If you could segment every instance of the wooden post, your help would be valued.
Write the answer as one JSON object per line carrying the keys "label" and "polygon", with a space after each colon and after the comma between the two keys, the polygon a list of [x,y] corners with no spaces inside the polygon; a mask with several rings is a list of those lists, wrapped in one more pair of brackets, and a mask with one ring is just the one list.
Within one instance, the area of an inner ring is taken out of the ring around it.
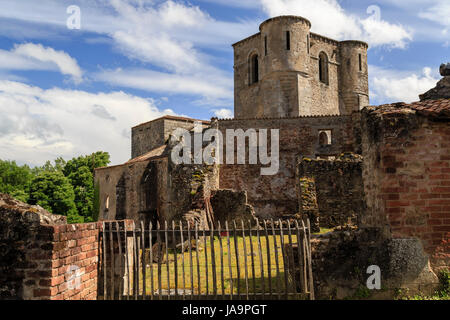
{"label": "wooden post", "polygon": [[268,282],[269,288],[269,292],[272,299],[273,292],[272,289],[271,267],[271,260],[270,245],[268,231],[267,226],[267,222],[268,221],[264,220],[264,225],[266,242],[267,258],[268,279],[269,283]]}
{"label": "wooden post", "polygon": [[244,259],[245,270],[244,275],[245,273],[246,294],[246,299],[249,300],[249,293],[248,274],[248,266],[247,259],[246,240],[245,229],[244,222],[245,221],[241,220],[242,233],[243,241]]}
{"label": "wooden post", "polygon": [[182,271],[183,290],[183,300],[187,299],[186,298],[185,296],[186,288],[185,269],[185,253],[184,242],[183,225],[181,220],[179,221],[180,227],[179,225],[181,239],[181,243],[182,261],[182,266],[183,272]]}
{"label": "wooden post", "polygon": [[175,280],[175,300],[178,300],[178,265],[177,258],[176,239],[175,226],[175,222],[176,221],[172,220],[172,247],[174,254],[174,265],[175,277],[174,282]]}
{"label": "wooden post", "polygon": [[212,262],[213,282],[213,291],[214,299],[218,300],[217,299],[217,283],[216,264],[215,257],[214,238],[214,225],[215,224],[211,223],[210,237],[211,243],[211,256]]}
{"label": "wooden post", "polygon": [[307,219],[307,223],[308,229],[307,228],[308,236],[307,246],[308,250],[308,256],[309,278],[310,288],[311,300],[315,300],[314,287],[312,269],[312,260],[311,245],[310,247],[311,241],[311,228],[310,221],[311,220]]}
{"label": "wooden post", "polygon": [[236,221],[234,221],[233,224],[234,241],[235,247],[236,264],[237,270],[237,291],[238,299],[240,299],[240,284],[239,286],[240,273],[239,256],[238,243],[236,227]]}
{"label": "wooden post", "polygon": [[122,264],[122,249],[120,233],[119,225],[117,221],[115,222],[116,228],[116,236],[117,234],[119,253],[118,251],[119,257],[119,270],[120,274],[119,291],[118,299],[121,300],[122,300],[123,292],[123,274],[122,269],[123,271]]}
{"label": "wooden post", "polygon": [[142,246],[141,253],[143,281],[143,300],[147,299],[146,298],[146,268],[145,249],[145,232],[144,223],[145,222],[141,221],[141,238]]}
{"label": "wooden post", "polygon": [[153,241],[152,236],[153,226],[151,221],[149,224],[149,239],[150,257],[150,268],[151,278],[151,300],[154,300],[154,288],[153,269]]}
{"label": "wooden post", "polygon": [[284,239],[283,227],[281,219],[277,221],[279,221],[280,229],[280,237],[283,260],[284,273],[285,283],[285,298],[288,299],[288,276],[286,253]]}
{"label": "wooden post", "polygon": [[223,252],[223,248],[221,230],[221,225],[219,220],[218,223],[218,236],[220,247],[220,251],[221,275],[221,292],[223,301],[225,299],[224,286],[224,265]]}
{"label": "wooden post", "polygon": [[225,225],[227,237],[227,244],[228,254],[229,270],[230,288],[231,290],[230,295],[230,299],[233,300],[233,290],[234,292],[233,283],[232,262],[231,255],[231,247],[230,243],[229,228],[228,223],[226,220]]}
{"label": "wooden post", "polygon": [[103,230],[102,234],[103,250],[103,261],[102,265],[103,271],[104,281],[104,285],[103,300],[108,300],[107,293],[107,270],[106,266],[107,262],[106,245],[107,238],[106,235],[106,225],[104,221],[102,225]]}
{"label": "wooden post", "polygon": [[168,300],[170,300],[171,293],[170,284],[170,262],[168,249],[169,245],[168,238],[168,224],[166,219],[164,228],[165,227],[164,231],[165,237],[165,242],[166,260],[166,265],[167,277],[168,295]]}
{"label": "wooden post", "polygon": [[253,240],[252,238],[253,234],[253,230],[250,219],[248,221],[250,236],[250,249],[251,255],[252,273],[253,292],[254,296],[256,293],[256,285],[255,268],[254,253],[253,244]]}
{"label": "wooden post", "polygon": [[298,220],[295,220],[295,225],[297,233],[297,240],[298,248],[297,248],[299,271],[299,277],[301,292],[304,293],[307,291],[305,285],[304,270],[303,255],[302,251],[304,246],[303,237],[301,236],[301,232],[299,227]]}
{"label": "wooden post", "polygon": [[260,265],[261,277],[262,281],[261,282],[262,294],[263,300],[265,297],[265,279],[264,266],[264,262],[262,252],[262,248],[260,234],[259,229],[260,225],[259,224],[259,220],[257,220],[257,233],[258,245],[259,257]]}
{"label": "wooden post", "polygon": [[159,221],[157,223],[157,246],[158,254],[157,259],[158,267],[157,265],[158,271],[158,294],[159,300],[162,300],[162,284],[161,263],[161,259],[162,261],[161,254],[161,238],[160,231],[161,233],[160,226],[161,228]]}
{"label": "wooden post", "polygon": [[271,223],[272,233],[274,241],[275,260],[276,264],[276,270],[277,274],[276,279],[276,283],[278,295],[278,299],[281,300],[281,294],[280,277],[279,258],[278,247],[277,240],[277,236],[275,231],[274,222],[272,218]]}

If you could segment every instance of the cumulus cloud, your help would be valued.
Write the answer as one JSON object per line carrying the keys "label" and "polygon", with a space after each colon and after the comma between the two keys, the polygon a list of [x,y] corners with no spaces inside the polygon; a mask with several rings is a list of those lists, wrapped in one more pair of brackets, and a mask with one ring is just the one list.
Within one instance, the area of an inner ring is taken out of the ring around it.
{"label": "cumulus cloud", "polygon": [[56,88],[46,90],[14,81],[0,81],[0,159],[14,159],[20,162],[36,165],[41,165],[47,160],[61,156],[67,159],[82,154],[87,154],[100,150],[111,152],[113,164],[121,163],[129,159],[130,146],[129,133],[131,127],[144,121],[148,121],[167,114],[175,114],[170,110],[158,110],[153,100],[145,99],[130,95],[123,92],[99,93],[90,93],[82,91],[60,89]]}
{"label": "cumulus cloud", "polygon": [[225,119],[229,118],[233,118],[233,111],[229,109],[225,109],[224,108],[220,109],[214,110],[214,113],[216,117]]}
{"label": "cumulus cloud", "polygon": [[396,48],[405,48],[406,44],[412,40],[412,31],[401,25],[390,23],[381,19],[376,15],[372,15],[364,19],[346,12],[341,6],[337,0],[261,0],[264,11],[270,16],[285,15],[300,15],[310,20],[312,24],[312,31],[340,40],[349,39],[357,39],[366,41],[372,46],[379,46],[384,45]]}
{"label": "cumulus cloud", "polygon": [[375,100],[376,104],[396,102],[405,102],[409,103],[419,100],[419,94],[422,94],[434,87],[439,80],[437,73],[433,73],[431,68],[426,67],[420,72],[402,71],[390,69],[386,69],[370,65],[369,67],[371,95]]}
{"label": "cumulus cloud", "polygon": [[5,50],[0,50],[0,69],[7,70],[38,70],[57,71],[64,75],[70,76],[75,83],[79,83],[82,81],[83,73],[76,60],[64,51],[58,51],[49,47],[45,47],[40,44],[28,43],[23,44],[16,44],[13,49],[9,51]]}
{"label": "cumulus cloud", "polygon": [[[107,41],[114,46],[115,50],[142,65],[142,69],[154,71],[154,76],[159,75],[163,76],[159,89],[164,84],[170,84],[160,91],[174,92],[172,84],[167,78],[181,77],[185,79],[201,79],[208,84],[203,92],[195,92],[201,97],[197,100],[223,103],[223,99],[233,100],[229,85],[233,81],[232,72],[224,72],[216,65],[224,62],[212,52],[230,51],[230,44],[247,36],[253,32],[259,21],[240,20],[234,21],[217,20],[197,6],[178,1],[156,1],[114,0],[106,2],[102,0],[79,0],[82,11],[82,30],[95,34],[92,41]],[[66,16],[56,13],[65,11],[68,1],[43,0],[38,4],[28,0],[17,2],[13,0],[4,0],[0,6],[0,17],[12,18],[30,23],[40,24],[43,30],[49,29],[42,26],[48,24],[62,28],[66,31]],[[227,92],[227,97],[222,96],[218,101],[215,95],[211,96],[209,92]],[[185,89],[175,93],[184,93]],[[135,72],[129,69],[128,73]]]}

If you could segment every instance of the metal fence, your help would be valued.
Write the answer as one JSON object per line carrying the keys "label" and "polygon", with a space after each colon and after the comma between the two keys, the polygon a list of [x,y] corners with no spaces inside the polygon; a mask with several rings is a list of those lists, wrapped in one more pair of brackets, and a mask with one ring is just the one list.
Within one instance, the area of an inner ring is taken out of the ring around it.
{"label": "metal fence", "polygon": [[128,225],[124,222],[104,222],[101,235],[100,276],[101,281],[99,298],[107,300],[156,300],[219,299],[232,300],[273,299],[314,299],[313,279],[311,265],[310,229],[309,222],[297,221],[266,220],[254,223],[234,222],[200,228],[199,224],[191,225],[180,222],[153,226],[141,222],[138,229],[133,222]]}

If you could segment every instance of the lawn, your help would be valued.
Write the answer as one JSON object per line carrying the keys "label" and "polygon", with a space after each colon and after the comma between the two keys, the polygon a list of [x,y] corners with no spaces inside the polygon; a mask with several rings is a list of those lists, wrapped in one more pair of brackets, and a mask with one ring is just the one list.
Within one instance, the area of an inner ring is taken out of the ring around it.
{"label": "lawn", "polygon": [[[199,250],[192,250],[192,269],[190,255],[188,250],[182,254],[180,250],[175,251],[169,250],[168,262],[160,265],[161,278],[158,278],[158,263],[149,264],[146,260],[147,266],[145,270],[146,277],[146,294],[150,295],[152,291],[157,294],[160,281],[161,287],[167,295],[167,290],[178,288],[178,293],[182,294],[185,288],[185,295],[197,295],[214,294],[213,283],[213,271],[216,271],[217,295],[228,295],[245,294],[248,286],[249,293],[273,292],[275,296],[279,293],[282,297],[286,290],[286,282],[289,292],[293,292],[293,281],[285,272],[280,235],[266,237],[261,235],[260,240],[262,263],[260,257],[258,238],[254,236],[245,238],[246,256],[244,252],[244,237],[237,237],[238,259],[236,257],[236,250],[234,237],[230,237],[229,249],[226,235],[220,241],[218,237],[214,238],[215,267],[213,267],[211,240],[208,235],[205,247],[204,239],[199,238]],[[142,293],[142,269],[139,276],[141,287],[139,291]],[[284,234],[284,244],[289,243],[289,236]],[[297,236],[292,234],[292,243],[297,243]],[[177,275],[178,286],[175,285],[175,275]],[[269,246],[270,256],[267,249],[267,238]],[[221,245],[223,253],[223,259],[221,259]],[[239,276],[237,268],[238,264],[240,269]],[[253,256],[251,252],[251,246],[253,246]],[[269,280],[269,269],[271,275]],[[151,272],[153,269],[153,277]]]}

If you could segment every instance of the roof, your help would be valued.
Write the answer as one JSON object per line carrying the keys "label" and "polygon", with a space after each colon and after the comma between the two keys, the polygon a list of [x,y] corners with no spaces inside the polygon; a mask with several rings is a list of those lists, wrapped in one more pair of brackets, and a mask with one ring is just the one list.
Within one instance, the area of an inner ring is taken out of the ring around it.
{"label": "roof", "polygon": [[167,153],[167,145],[163,145],[150,151],[142,155],[132,159],[125,163],[125,164],[129,164],[146,161],[163,157],[165,157]]}
{"label": "roof", "polygon": [[395,103],[369,107],[372,111],[381,114],[390,114],[403,113],[408,110],[413,110],[418,114],[426,117],[445,120],[450,120],[450,99],[444,98],[445,99],[426,100],[415,102],[408,104],[403,102],[399,102]]}
{"label": "roof", "polygon": [[176,116],[167,115],[147,122],[142,123],[133,127],[133,129],[150,123],[161,120],[172,120],[176,121],[193,122],[201,122],[204,124],[210,124],[210,121],[197,119],[190,118],[186,117],[182,117]]}
{"label": "roof", "polygon": [[128,161],[122,164],[112,166],[100,167],[95,169],[95,171],[124,167],[131,164],[142,162],[159,159],[166,157],[167,157],[167,145],[163,145],[159,147],[154,149],[149,152],[135,158],[131,159]]}

